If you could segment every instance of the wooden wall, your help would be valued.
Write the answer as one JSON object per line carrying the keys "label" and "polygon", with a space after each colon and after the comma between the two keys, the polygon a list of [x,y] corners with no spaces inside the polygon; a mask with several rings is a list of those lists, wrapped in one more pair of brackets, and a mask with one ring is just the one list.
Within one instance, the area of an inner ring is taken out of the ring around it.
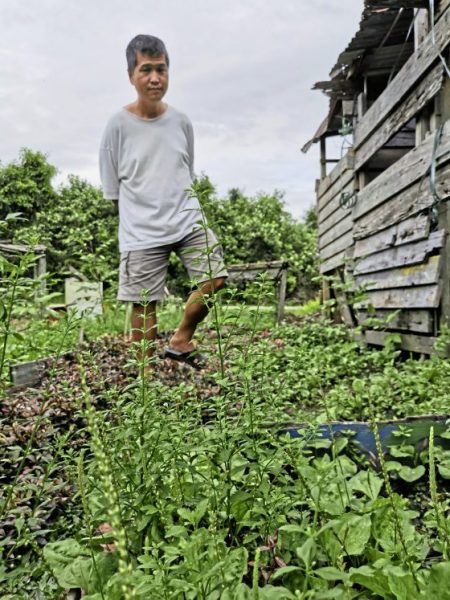
{"label": "wooden wall", "polygon": [[[366,298],[353,305],[348,304],[347,295],[336,287],[335,292],[343,319],[351,325],[363,324],[363,335],[368,342],[382,344],[387,331],[401,332],[403,348],[430,354],[441,323],[450,319],[449,261],[450,257],[450,202],[437,203],[430,186],[430,166],[435,152],[436,190],[441,199],[450,199],[450,84],[438,53],[446,53],[450,44],[450,7],[448,5],[435,26],[434,37],[428,34],[391,83],[355,125],[353,149],[344,156],[329,175],[321,179],[317,186],[321,273],[331,275],[353,287],[366,289]],[[391,165],[379,174],[364,176],[395,135],[410,122],[416,122],[419,133],[416,146],[399,154]],[[380,331],[372,325],[373,316],[387,322]],[[436,152],[437,129],[442,126]],[[430,115],[431,106],[431,114],[424,127],[424,114]]]}

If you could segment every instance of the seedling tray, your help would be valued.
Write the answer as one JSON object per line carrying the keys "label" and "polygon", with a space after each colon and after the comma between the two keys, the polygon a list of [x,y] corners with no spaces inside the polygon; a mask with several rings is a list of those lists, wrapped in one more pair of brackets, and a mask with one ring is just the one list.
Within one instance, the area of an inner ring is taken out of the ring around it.
{"label": "seedling tray", "polygon": [[[407,443],[414,446],[419,450],[427,445],[430,429],[434,426],[434,435],[439,444],[449,443],[449,440],[440,439],[441,435],[449,429],[450,423],[450,415],[430,415],[426,416],[415,416],[397,420],[383,421],[377,422],[382,451],[388,453],[390,447]],[[287,433],[292,438],[327,440],[333,440],[343,436],[348,436],[359,445],[360,449],[369,456],[377,455],[377,451],[373,425],[367,422],[332,422],[314,427],[308,424],[290,425],[282,429],[280,433]]]}

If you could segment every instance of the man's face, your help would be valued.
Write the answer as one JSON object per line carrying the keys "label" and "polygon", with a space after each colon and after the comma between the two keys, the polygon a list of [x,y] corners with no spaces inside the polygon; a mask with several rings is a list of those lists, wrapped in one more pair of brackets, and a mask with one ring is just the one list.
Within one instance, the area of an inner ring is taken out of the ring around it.
{"label": "man's face", "polygon": [[168,85],[168,67],[164,56],[149,56],[137,51],[137,63],[133,72],[129,75],[130,81],[135,88],[140,98],[156,102],[161,100],[167,91]]}

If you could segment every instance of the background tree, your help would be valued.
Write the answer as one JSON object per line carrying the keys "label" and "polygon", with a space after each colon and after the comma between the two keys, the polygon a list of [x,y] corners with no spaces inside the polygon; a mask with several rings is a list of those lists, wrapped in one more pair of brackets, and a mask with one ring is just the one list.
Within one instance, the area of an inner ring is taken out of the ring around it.
{"label": "background tree", "polygon": [[[98,188],[77,176],[70,176],[67,183],[55,190],[52,186],[52,179],[56,173],[56,168],[50,164],[44,154],[25,149],[20,152],[19,160],[0,167],[0,219],[12,212],[21,212],[24,219],[21,226],[10,227],[6,236],[16,242],[39,241],[48,247],[48,268],[60,278],[68,275],[70,266],[74,267],[90,279],[103,281],[115,288],[117,284],[117,273],[119,258],[117,235],[118,222],[110,201],[106,201]],[[195,183],[204,201],[204,208],[209,222],[216,232],[223,246],[227,264],[279,260],[288,260],[290,264],[288,279],[288,294],[305,300],[316,294],[317,288],[314,280],[318,272],[318,259],[316,247],[317,221],[314,208],[309,210],[303,222],[297,222],[286,209],[281,191],[247,198],[238,188],[232,188],[224,199],[217,198],[215,189],[208,177],[204,176]],[[174,293],[185,293],[189,286],[189,281],[179,260],[173,255],[169,267],[169,286]]]}

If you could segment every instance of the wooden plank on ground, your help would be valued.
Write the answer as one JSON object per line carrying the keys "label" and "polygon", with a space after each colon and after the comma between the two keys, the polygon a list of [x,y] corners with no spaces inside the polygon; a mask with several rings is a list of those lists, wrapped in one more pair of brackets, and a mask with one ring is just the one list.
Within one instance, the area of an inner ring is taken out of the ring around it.
{"label": "wooden plank on ground", "polygon": [[353,221],[351,215],[351,213],[347,213],[344,219],[343,219],[335,226],[330,229],[325,233],[319,236],[319,248],[323,248],[335,240],[339,238],[343,235],[352,230]]}
{"label": "wooden plank on ground", "polygon": [[339,238],[335,240],[327,246],[320,250],[320,259],[325,260],[333,256],[350,247],[353,243],[353,235],[351,230]]}
{"label": "wooden plank on ground", "polygon": [[[354,228],[354,233],[355,239],[359,239],[382,230],[393,224],[408,218],[430,207],[433,202],[433,198],[431,193],[428,178],[413,185],[402,191],[393,198],[382,204],[372,211],[366,214],[355,223]],[[450,197],[450,163],[438,170],[436,184],[437,193],[441,198],[445,199]]]}
{"label": "wooden plank on ground", "polygon": [[354,148],[358,148],[403,99],[409,91],[438,58],[438,53],[443,52],[450,42],[450,37],[448,33],[450,29],[450,11],[447,10],[439,20],[434,29],[434,40],[431,32],[416,51],[407,61],[391,83],[368,110],[355,128],[354,137]]}
{"label": "wooden plank on ground", "polygon": [[430,232],[430,217],[426,214],[422,214],[400,222],[388,228],[369,236],[356,240],[354,256],[356,258],[369,255],[388,248],[427,238]]}
{"label": "wooden plank on ground", "polygon": [[383,290],[367,291],[367,299],[360,301],[354,307],[359,309],[370,305],[377,309],[393,309],[438,308],[441,295],[441,290],[438,284],[423,286]]}
{"label": "wooden plank on ground", "polygon": [[446,234],[445,230],[439,230],[431,233],[427,240],[407,244],[400,246],[388,249],[361,259],[355,263],[354,275],[368,273],[422,263],[434,252],[443,246]]}
{"label": "wooden plank on ground", "polygon": [[[434,135],[429,135],[420,146],[412,150],[372,181],[358,193],[358,200],[353,210],[353,216],[355,221],[426,175],[431,163]],[[437,167],[441,167],[450,161],[450,121],[447,121],[443,129],[441,140],[437,154]]]}
{"label": "wooden plank on ground", "polygon": [[331,186],[341,179],[345,172],[354,168],[354,155],[353,150],[350,149],[339,161],[332,170],[325,178],[321,179],[318,186],[317,195],[319,199],[319,206],[323,204],[322,200],[325,193]]}
{"label": "wooden plank on ground", "polygon": [[406,100],[388,117],[358,149],[355,156],[355,170],[359,169],[380,149],[387,143],[389,139],[405,125],[438,93],[441,88],[443,80],[444,69],[442,64],[438,63],[410,94]]}
{"label": "wooden plank on ground", "polygon": [[371,313],[361,310],[356,312],[356,317],[359,325],[373,327],[375,318],[379,322],[381,327],[390,330],[398,330],[431,334],[434,332],[434,326],[433,311],[425,309],[417,310],[378,310]]}
{"label": "wooden plank on ground", "polygon": [[427,262],[405,267],[397,268],[387,271],[376,272],[354,277],[356,287],[363,287],[368,290],[377,290],[397,288],[407,288],[413,286],[428,285],[438,283],[441,269],[441,255],[430,256]]}
{"label": "wooden plank on ground", "polygon": [[[430,355],[434,353],[434,345],[437,341],[437,337],[408,334],[400,334],[400,347],[407,351]],[[380,346],[384,346],[389,336],[389,332],[376,331],[372,330],[368,330],[361,334],[355,333],[355,338],[366,342],[366,343]]]}

